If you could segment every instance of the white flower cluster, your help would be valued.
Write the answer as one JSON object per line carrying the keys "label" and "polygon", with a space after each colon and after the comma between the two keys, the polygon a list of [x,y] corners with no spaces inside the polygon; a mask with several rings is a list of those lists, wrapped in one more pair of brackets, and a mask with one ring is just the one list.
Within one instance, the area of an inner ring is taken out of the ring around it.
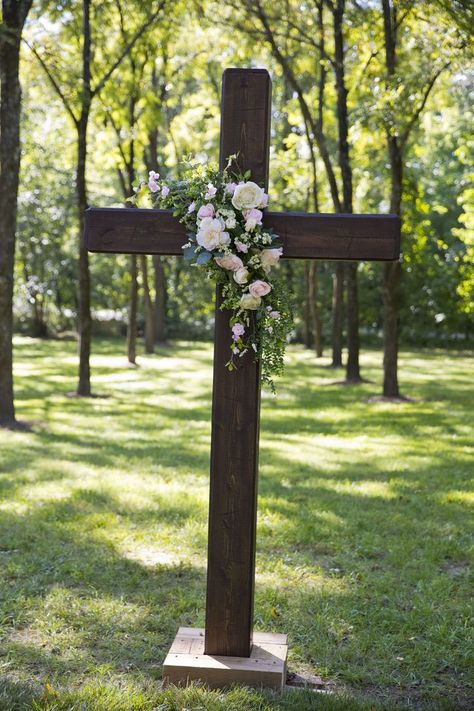
{"label": "white flower cluster", "polygon": [[[258,328],[269,337],[273,334],[275,321],[280,320],[280,312],[271,304],[273,285],[267,276],[278,263],[283,251],[281,247],[272,246],[278,238],[263,227],[263,210],[268,204],[268,196],[262,187],[249,180],[242,180],[238,183],[229,181],[227,172],[217,173],[208,170],[191,176],[183,192],[183,181],[160,185],[158,172],[150,171],[147,188],[155,195],[154,203],[162,207],[171,207],[187,228],[188,242],[183,246],[185,257],[194,265],[205,268],[210,276],[215,276],[224,287],[224,306],[233,310],[231,321],[232,335],[232,354],[241,356],[250,348],[257,352],[259,339]],[[257,320],[251,320],[249,312],[261,312]],[[235,367],[230,359],[229,367]]]}

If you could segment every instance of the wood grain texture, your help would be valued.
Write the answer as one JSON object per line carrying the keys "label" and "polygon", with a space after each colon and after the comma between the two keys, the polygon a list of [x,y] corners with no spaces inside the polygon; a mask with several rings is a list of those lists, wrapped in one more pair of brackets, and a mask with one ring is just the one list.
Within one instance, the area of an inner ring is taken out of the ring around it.
{"label": "wood grain texture", "polygon": [[163,670],[163,681],[165,685],[185,686],[194,680],[200,680],[212,688],[228,686],[234,683],[241,683],[249,686],[281,689],[286,680],[286,666],[288,647],[286,634],[255,633],[254,642],[250,656],[245,658],[221,655],[205,655],[204,650],[204,629],[180,628],[176,637],[165,659]]}
{"label": "wood grain texture", "polygon": [[[282,239],[285,258],[308,258],[338,260],[395,260],[399,258],[400,246],[400,219],[395,215],[354,215],[283,212],[279,213],[269,212],[264,215],[264,225],[272,228]],[[169,210],[108,208],[89,208],[86,213],[86,240],[88,251],[99,252],[174,255],[182,255],[182,246],[186,241],[185,230]]]}
{"label": "wood grain texture", "polygon": [[[210,491],[205,649],[206,654],[249,658],[252,646],[253,608],[255,564],[257,489],[260,401],[260,369],[250,353],[239,359],[238,370],[230,373],[224,367],[230,356],[231,334],[229,323],[231,312],[221,310],[222,296],[218,287],[216,301]],[[253,179],[267,187],[268,181],[271,99],[271,80],[265,70],[226,70],[223,76],[220,163],[222,168],[230,155],[238,153],[237,161],[241,171],[251,170]]]}

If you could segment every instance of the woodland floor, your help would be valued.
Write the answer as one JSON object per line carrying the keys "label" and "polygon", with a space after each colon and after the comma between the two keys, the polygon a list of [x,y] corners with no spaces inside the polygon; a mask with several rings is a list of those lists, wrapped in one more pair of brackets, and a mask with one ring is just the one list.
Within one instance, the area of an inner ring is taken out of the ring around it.
{"label": "woodland floor", "polygon": [[277,399],[267,392],[263,396],[255,622],[258,630],[287,632],[290,640],[289,670],[322,676],[331,695],[291,690],[280,696],[240,688],[214,693],[201,688],[161,691],[161,663],[179,625],[203,626],[204,616],[212,346],[178,343],[140,360],[140,368],[127,369],[119,341],[94,342],[93,381],[97,398],[86,400],[66,397],[75,386],[76,344],[20,338],[15,342],[18,416],[33,423],[31,432],[0,432],[0,711],[19,709],[107,711],[197,709],[220,711],[308,709],[360,711],[401,708],[468,709],[474,704],[469,678],[472,631],[469,627],[469,475],[474,381],[468,354],[440,351],[402,352],[400,376],[410,403],[367,402],[380,391],[381,352],[364,352],[362,359],[364,375],[375,383],[348,387],[330,385],[343,376],[302,348],[292,347]]}

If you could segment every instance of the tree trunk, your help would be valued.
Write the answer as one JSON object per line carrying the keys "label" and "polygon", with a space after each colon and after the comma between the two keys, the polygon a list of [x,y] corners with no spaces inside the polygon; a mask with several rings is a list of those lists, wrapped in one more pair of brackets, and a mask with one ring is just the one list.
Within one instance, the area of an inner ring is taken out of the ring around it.
{"label": "tree trunk", "polygon": [[83,0],[83,38],[82,61],[82,102],[80,118],[76,125],[77,131],[78,145],[76,179],[76,193],[79,227],[79,308],[78,321],[79,343],[79,376],[77,394],[86,397],[91,395],[90,370],[91,332],[92,325],[90,301],[90,281],[89,258],[85,242],[84,231],[85,211],[87,207],[86,169],[87,151],[87,131],[92,98],[90,65],[91,61],[90,1]]}
{"label": "tree trunk", "polygon": [[309,277],[309,290],[308,295],[310,308],[311,328],[316,356],[318,358],[323,356],[322,336],[320,312],[318,302],[318,284],[317,273],[318,265],[317,261],[313,260],[310,262]]}
{"label": "tree trunk", "polygon": [[13,382],[13,288],[18,189],[20,161],[20,133],[21,89],[19,79],[20,45],[21,35],[26,18],[32,4],[31,0],[2,0],[3,26],[0,32],[0,89],[1,93],[0,116],[0,325],[0,425],[10,426],[15,424],[15,416]]}
{"label": "tree trunk", "polygon": [[[337,100],[338,146],[338,160],[341,172],[343,192],[342,211],[346,213],[353,213],[353,190],[352,171],[348,138],[349,127],[347,101],[347,89],[345,83],[345,58],[343,28],[345,5],[345,0],[336,0],[333,12],[335,60],[334,65]],[[345,269],[346,273],[347,295],[347,335],[348,357],[346,369],[346,381],[351,382],[360,382],[359,347],[359,316],[357,270],[357,264],[347,264]]]}
{"label": "tree trunk", "polygon": [[[400,398],[400,393],[398,378],[399,313],[400,297],[400,287],[402,275],[402,266],[400,262],[384,264],[383,281],[384,322],[384,351],[383,366],[384,370],[383,397]],[[387,131],[387,137],[391,169],[391,189],[390,210],[392,214],[401,214],[403,171],[403,162],[402,153],[396,137],[391,135]]]}
{"label": "tree trunk", "polygon": [[131,283],[130,290],[129,313],[127,328],[127,351],[129,364],[136,365],[136,345],[137,323],[138,290],[137,267],[137,255],[130,255],[130,267]]}
{"label": "tree trunk", "polygon": [[154,304],[154,329],[155,343],[160,344],[165,343],[167,339],[166,330],[166,302],[167,298],[166,285],[166,277],[162,257],[158,255],[153,255],[155,297]]}
{"label": "tree trunk", "polygon": [[345,267],[346,272],[347,294],[347,330],[348,358],[346,368],[346,380],[349,382],[361,382],[359,359],[359,323],[358,294],[357,263],[348,263]]}
{"label": "tree trunk", "polygon": [[89,258],[84,238],[84,229],[85,213],[87,206],[86,175],[85,176],[87,152],[87,132],[88,114],[82,114],[78,129],[78,158],[76,176],[76,194],[79,228],[79,259],[78,263],[79,277],[79,308],[78,321],[79,343],[79,378],[77,390],[78,395],[87,397],[91,395],[90,368],[91,334],[92,323],[90,301],[90,281]]}
{"label": "tree trunk", "polygon": [[311,348],[312,344],[311,319],[310,287],[310,261],[306,259],[304,266],[304,295],[303,318],[303,342],[306,348]]}
{"label": "tree trunk", "polygon": [[342,347],[343,325],[343,311],[344,289],[344,265],[337,262],[333,276],[332,318],[332,367],[342,367]]}
{"label": "tree trunk", "polygon": [[[396,398],[400,397],[398,378],[399,301],[402,270],[401,264],[397,262],[384,264],[383,281],[384,323],[384,351],[383,366],[384,370],[383,397]],[[403,174],[403,161],[402,150],[396,134],[389,125],[386,130],[387,143],[391,172],[390,213],[401,215],[401,209]],[[390,0],[382,0],[384,27],[385,56],[387,75],[390,79],[396,73],[396,46],[397,26]]]}
{"label": "tree trunk", "polygon": [[140,264],[142,276],[142,280],[144,301],[144,305],[145,327],[144,331],[145,351],[148,355],[154,353],[154,318],[153,309],[148,280],[148,264],[146,255],[140,255]]}

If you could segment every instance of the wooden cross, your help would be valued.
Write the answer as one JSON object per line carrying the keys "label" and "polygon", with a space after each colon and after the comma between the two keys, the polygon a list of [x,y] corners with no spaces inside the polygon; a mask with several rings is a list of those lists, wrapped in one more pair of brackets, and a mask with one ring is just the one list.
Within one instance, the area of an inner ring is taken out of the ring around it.
{"label": "wooden cross", "polygon": [[[240,359],[238,371],[228,372],[224,366],[229,358],[231,335],[229,324],[230,312],[220,310],[222,295],[218,287],[216,300],[214,358],[207,589],[205,641],[204,655],[249,658],[252,652],[252,637],[255,561],[260,391],[260,369],[249,354]],[[280,237],[283,247],[283,257],[340,260],[395,260],[399,258],[400,230],[398,217],[389,215],[316,214],[289,212],[265,212],[264,225],[272,228]],[[268,189],[271,105],[271,79],[265,69],[227,69],[223,76],[221,113],[220,166],[224,167],[230,155],[237,154],[240,172],[251,171],[251,179]],[[86,243],[89,250],[96,252],[181,255],[186,236],[184,228],[169,210],[89,208],[86,217]]]}

